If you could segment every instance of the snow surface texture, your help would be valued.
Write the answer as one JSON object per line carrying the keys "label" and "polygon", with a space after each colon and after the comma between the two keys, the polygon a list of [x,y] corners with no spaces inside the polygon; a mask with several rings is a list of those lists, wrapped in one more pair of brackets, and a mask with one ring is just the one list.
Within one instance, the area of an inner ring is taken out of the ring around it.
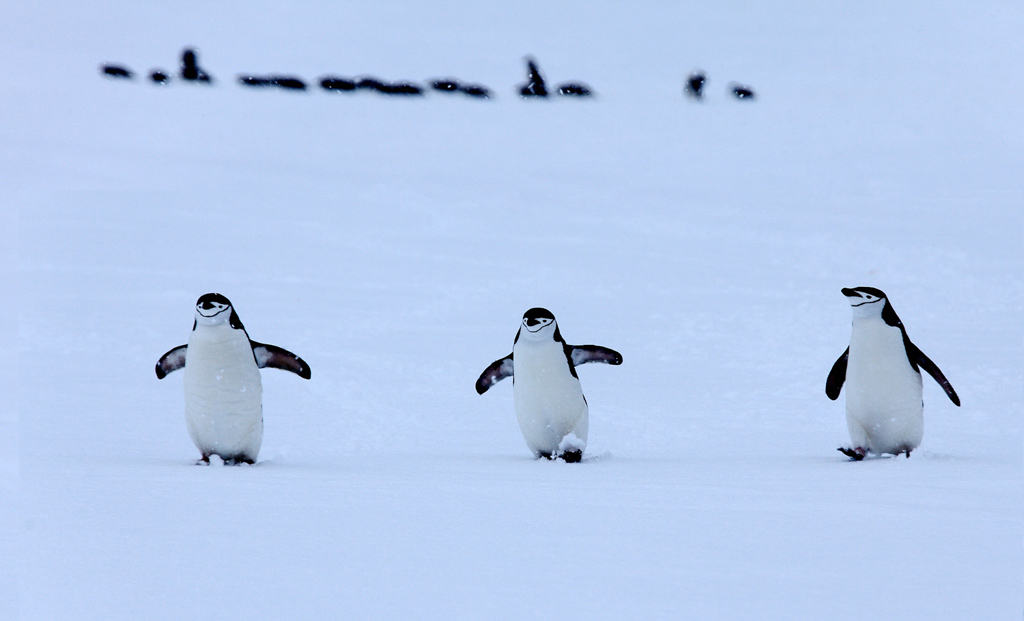
{"label": "snow surface texture", "polygon": [[[0,57],[0,239],[4,240],[0,519],[0,618],[48,619],[529,618],[568,614],[584,618],[781,618],[1019,619],[1022,611],[1022,204],[1024,6],[1021,2],[600,4],[532,3],[214,3],[190,10],[167,3],[52,3],[5,2]],[[187,338],[196,297],[211,290],[227,294],[256,338],[293,350],[312,365],[313,381],[264,370],[265,443],[255,468],[199,467],[184,425],[181,373],[157,382],[152,369],[158,355]],[[862,284],[886,290],[912,338],[945,372],[964,401],[958,410],[926,380],[924,441],[912,457],[849,463],[835,448],[847,442],[842,402],[824,396],[825,375],[849,341],[850,309],[839,288]],[[520,316],[533,305],[552,309],[568,342],[598,342],[624,353],[621,368],[587,365],[579,371],[591,409],[590,445],[582,465],[532,460],[515,425],[510,381],[479,397],[472,382],[497,353],[509,350]],[[394,81],[453,76],[492,88],[492,101],[433,94],[417,99],[243,88],[233,80],[244,73],[371,75]],[[216,82],[210,86],[104,79],[99,64],[177,71],[179,50],[191,44]],[[583,81],[597,92],[591,100],[524,101],[513,95],[533,54],[550,82]],[[709,74],[703,103],[683,96],[682,81],[696,67]],[[757,99],[741,103],[725,92],[732,80],[755,87]]]}

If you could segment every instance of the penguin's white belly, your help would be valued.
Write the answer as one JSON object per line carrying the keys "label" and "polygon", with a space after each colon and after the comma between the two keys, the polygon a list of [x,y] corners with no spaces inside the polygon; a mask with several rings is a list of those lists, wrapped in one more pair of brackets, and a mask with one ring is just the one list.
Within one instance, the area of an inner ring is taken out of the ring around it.
{"label": "penguin's white belly", "polygon": [[262,390],[260,373],[253,356],[251,346],[243,331],[231,329],[225,323],[224,327],[200,328],[194,332],[188,346],[184,371],[185,417],[189,433],[196,447],[204,454],[216,454],[226,459],[245,458],[255,461],[261,444],[263,431],[262,410]]}
{"label": "penguin's white belly", "polygon": [[847,421],[854,444],[863,441],[866,449],[876,453],[893,453],[915,448],[921,443],[923,432],[922,377],[909,363],[900,330],[879,322],[854,327],[851,340],[846,379],[846,401]]}
{"label": "penguin's white belly", "polygon": [[536,454],[552,455],[559,453],[559,445],[568,434],[573,433],[585,445],[589,428],[588,408],[578,379],[572,376],[561,343],[550,343],[517,345],[514,349],[514,399],[516,415],[524,438],[529,448]]}

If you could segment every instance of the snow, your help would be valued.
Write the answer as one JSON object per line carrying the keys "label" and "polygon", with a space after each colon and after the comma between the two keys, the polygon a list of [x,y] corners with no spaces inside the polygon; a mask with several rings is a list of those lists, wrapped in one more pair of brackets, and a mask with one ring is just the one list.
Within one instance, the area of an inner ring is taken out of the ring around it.
{"label": "snow", "polygon": [[[283,3],[53,3],[18,0],[5,4],[0,57],[0,249],[3,321],[0,428],[0,618],[480,618],[572,613],[590,618],[824,618],[879,613],[902,618],[1018,618],[1024,609],[1024,487],[1022,483],[1022,216],[1024,6],[1007,2],[678,3]],[[256,467],[201,468],[184,426],[181,373],[157,381],[152,367],[162,353],[187,340],[197,296],[214,290],[230,297],[252,338],[291,350],[311,364],[312,381],[263,370],[265,435]],[[925,433],[912,457],[848,461],[834,449],[847,442],[842,402],[825,398],[824,378],[849,339],[850,310],[839,288],[865,285],[885,290],[915,343],[943,370],[963,400],[958,409],[925,377]],[[581,465],[532,460],[517,428],[509,382],[475,395],[473,381],[510,342],[524,310],[549,307],[569,343],[596,342],[623,353],[623,366],[584,365],[579,372],[592,417],[587,452]],[[241,73],[357,76],[420,81],[449,75],[492,88],[494,100],[247,89],[234,81]],[[214,86],[105,79],[100,64],[175,71],[183,47],[195,46]],[[528,53],[552,84],[577,80],[595,89],[595,99],[520,100]],[[709,74],[703,103],[683,96],[681,81],[698,66]],[[758,97],[741,103],[725,93],[731,81],[751,85]]]}
{"label": "snow", "polygon": [[586,447],[586,442],[580,438],[574,433],[570,432],[561,441],[558,446],[558,453],[560,454],[569,451],[585,451]]}

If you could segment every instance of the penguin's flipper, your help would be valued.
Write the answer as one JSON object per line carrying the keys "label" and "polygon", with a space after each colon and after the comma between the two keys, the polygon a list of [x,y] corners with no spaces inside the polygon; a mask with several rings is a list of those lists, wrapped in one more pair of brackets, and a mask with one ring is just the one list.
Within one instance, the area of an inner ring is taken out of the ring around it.
{"label": "penguin's flipper", "polygon": [[826,383],[826,395],[832,400],[836,400],[839,396],[845,380],[847,368],[849,352],[849,346],[834,364],[828,376]]}
{"label": "penguin's flipper", "polygon": [[162,379],[170,373],[185,367],[187,344],[172,349],[166,353],[161,357],[156,365],[155,369],[158,379]]}
{"label": "penguin's flipper", "polygon": [[623,362],[621,354],[611,349],[605,347],[593,345],[583,345],[581,346],[570,346],[571,350],[570,354],[572,362],[574,366],[594,362],[603,363],[613,365],[619,365]]}
{"label": "penguin's flipper", "polygon": [[514,370],[513,355],[511,354],[501,359],[497,360],[487,367],[478,379],[475,385],[476,391],[481,395],[496,383],[509,376],[513,376]]}
{"label": "penguin's flipper", "polygon": [[929,359],[923,352],[912,343],[909,343],[908,352],[912,360],[916,362],[918,366],[932,376],[935,380],[943,389],[949,398],[956,406],[960,407],[960,401],[958,396],[948,380],[934,362]]}
{"label": "penguin's flipper", "polygon": [[294,373],[307,380],[311,378],[311,371],[309,365],[302,359],[293,353],[276,346],[251,341],[252,350],[259,368],[276,368]]}

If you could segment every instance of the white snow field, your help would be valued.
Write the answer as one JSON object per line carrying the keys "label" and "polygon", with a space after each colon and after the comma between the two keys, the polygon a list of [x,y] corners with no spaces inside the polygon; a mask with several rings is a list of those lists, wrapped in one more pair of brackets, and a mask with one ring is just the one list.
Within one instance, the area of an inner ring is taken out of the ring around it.
{"label": "white snow field", "polygon": [[[1023,327],[1024,4],[1017,2],[434,3],[396,2],[53,3],[9,0],[0,13],[0,195],[3,253],[2,412],[0,416],[0,619],[280,619],[779,618],[1020,619],[1024,610]],[[264,444],[255,467],[200,467],[184,426],[182,372],[156,380],[157,357],[188,339],[196,297],[214,290],[230,298],[253,339],[285,347],[309,361],[312,380],[264,369]],[[835,450],[848,441],[843,402],[825,398],[825,376],[848,342],[851,312],[839,288],[864,285],[885,290],[915,343],[942,368],[963,400],[959,409],[925,376],[925,440],[912,456],[851,462]],[[509,353],[522,313],[533,305],[552,309],[568,343],[605,345],[623,353],[623,366],[586,365],[578,370],[590,407],[590,443],[582,464],[533,460],[519,433],[509,380],[478,397],[473,382],[488,363]],[[420,97],[245,89],[235,76],[278,72],[313,80],[327,74],[418,81],[451,76],[491,87],[491,101],[433,93]],[[524,101],[516,95],[529,53],[552,84],[580,80],[597,93],[591,100]],[[185,46],[194,46],[215,84],[154,86],[144,78],[154,67],[174,71]],[[683,97],[682,79],[699,67],[710,77],[703,103]],[[100,63],[121,63],[137,73],[132,82],[101,77]],[[755,88],[754,101],[738,101],[725,92],[732,80]]]}

